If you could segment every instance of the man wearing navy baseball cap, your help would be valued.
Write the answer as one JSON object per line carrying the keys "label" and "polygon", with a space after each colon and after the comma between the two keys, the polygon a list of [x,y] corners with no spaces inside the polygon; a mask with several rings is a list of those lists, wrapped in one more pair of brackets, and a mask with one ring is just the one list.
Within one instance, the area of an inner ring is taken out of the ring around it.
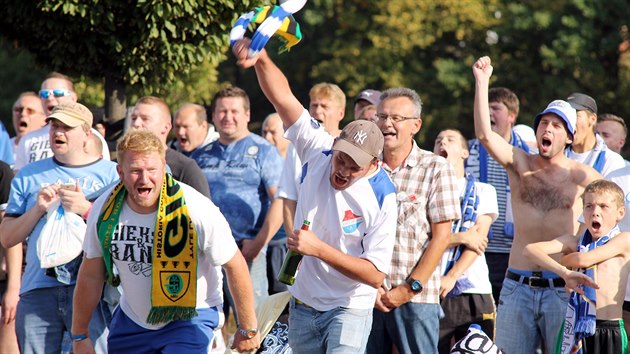
{"label": "man wearing navy baseball cap", "polygon": [[361,91],[354,100],[354,119],[356,120],[359,116],[361,112],[365,107],[370,105],[377,106],[380,101],[381,91],[376,90],[372,89],[366,89]]}
{"label": "man wearing navy baseball cap", "polygon": [[624,167],[625,163],[622,157],[617,153],[609,149],[602,138],[595,131],[598,110],[596,102],[592,97],[582,93],[573,93],[567,98],[567,102],[577,111],[576,124],[576,132],[574,137],[572,146],[568,147],[565,152],[567,157],[592,167],[605,177],[611,172]]}

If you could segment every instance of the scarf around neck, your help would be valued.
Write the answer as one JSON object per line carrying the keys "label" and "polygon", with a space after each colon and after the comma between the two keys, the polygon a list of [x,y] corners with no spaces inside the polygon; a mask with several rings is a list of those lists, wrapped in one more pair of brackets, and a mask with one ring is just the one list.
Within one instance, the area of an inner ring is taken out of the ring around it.
{"label": "scarf around neck", "polygon": [[[558,344],[555,353],[566,354],[582,353],[582,339],[586,337],[591,336],[595,333],[596,325],[596,289],[587,286],[583,286],[583,296],[573,291],[572,290],[568,302],[565,320],[558,336]],[[621,232],[617,224],[609,233],[596,240],[592,240],[592,236],[588,230],[583,234],[578,245],[578,252],[588,252],[607,243],[611,239]],[[588,268],[579,270],[596,281],[597,271],[597,264]]]}
{"label": "scarf around neck", "polygon": [[[475,225],[477,217],[477,211],[479,203],[479,198],[475,182],[475,178],[471,173],[466,173],[466,183],[463,196],[460,204],[462,218],[452,223],[452,233],[462,232],[466,231]],[[461,245],[452,248],[448,248],[445,252],[446,262],[443,273],[445,275],[449,272],[456,262],[458,261],[465,246]],[[460,295],[464,291],[474,286],[464,275],[457,280],[453,289],[449,292],[448,297]]]}
{"label": "scarf around neck", "polygon": [[[165,323],[176,320],[189,320],[196,316],[197,244],[197,236],[195,228],[191,221],[185,201],[182,188],[168,172],[163,179],[160,193],[153,239],[152,269],[151,280],[151,307],[146,323],[153,324]],[[97,228],[100,242],[103,249],[103,255],[106,271],[106,279],[109,284],[117,287],[121,282],[112,260],[110,249],[114,232],[118,229],[119,219],[127,192],[121,180],[113,190],[102,210],[97,223]]]}

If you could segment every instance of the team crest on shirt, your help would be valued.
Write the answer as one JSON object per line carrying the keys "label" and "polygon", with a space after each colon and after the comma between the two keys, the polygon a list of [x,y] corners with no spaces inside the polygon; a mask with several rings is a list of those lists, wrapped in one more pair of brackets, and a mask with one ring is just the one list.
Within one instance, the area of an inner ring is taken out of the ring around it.
{"label": "team crest on shirt", "polygon": [[361,223],[363,223],[364,219],[362,216],[354,214],[351,210],[346,210],[344,216],[342,220],[342,228],[345,233],[351,233],[355,232]]}
{"label": "team crest on shirt", "polygon": [[320,128],[320,124],[316,119],[312,118],[311,118],[311,124],[312,128],[316,129]]}
{"label": "team crest on shirt", "polygon": [[247,157],[254,157],[258,154],[259,150],[259,147],[255,145],[253,145],[248,148],[246,152]]}

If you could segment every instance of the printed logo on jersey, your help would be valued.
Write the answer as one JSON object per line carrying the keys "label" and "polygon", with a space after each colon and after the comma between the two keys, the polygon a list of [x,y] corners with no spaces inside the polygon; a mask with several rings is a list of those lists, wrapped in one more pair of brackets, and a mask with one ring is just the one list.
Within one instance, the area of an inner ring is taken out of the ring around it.
{"label": "printed logo on jersey", "polygon": [[253,145],[248,148],[246,152],[246,156],[251,158],[252,157],[256,157],[259,151],[259,147],[255,145]]}
{"label": "printed logo on jersey", "polygon": [[358,226],[362,223],[363,223],[364,219],[362,216],[354,214],[351,210],[346,210],[344,216],[342,220],[342,228],[345,233],[352,233],[357,230]]}

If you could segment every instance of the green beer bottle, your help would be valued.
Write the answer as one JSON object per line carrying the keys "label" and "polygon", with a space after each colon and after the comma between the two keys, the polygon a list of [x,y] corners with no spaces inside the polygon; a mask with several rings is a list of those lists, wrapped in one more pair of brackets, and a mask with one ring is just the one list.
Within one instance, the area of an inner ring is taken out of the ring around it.
{"label": "green beer bottle", "polygon": [[[303,255],[297,252],[290,250],[288,250],[279,273],[277,277],[279,281],[285,284],[290,285],[294,284],[298,269],[299,263],[301,262]],[[311,223],[307,220],[304,220],[300,230],[308,230]]]}

